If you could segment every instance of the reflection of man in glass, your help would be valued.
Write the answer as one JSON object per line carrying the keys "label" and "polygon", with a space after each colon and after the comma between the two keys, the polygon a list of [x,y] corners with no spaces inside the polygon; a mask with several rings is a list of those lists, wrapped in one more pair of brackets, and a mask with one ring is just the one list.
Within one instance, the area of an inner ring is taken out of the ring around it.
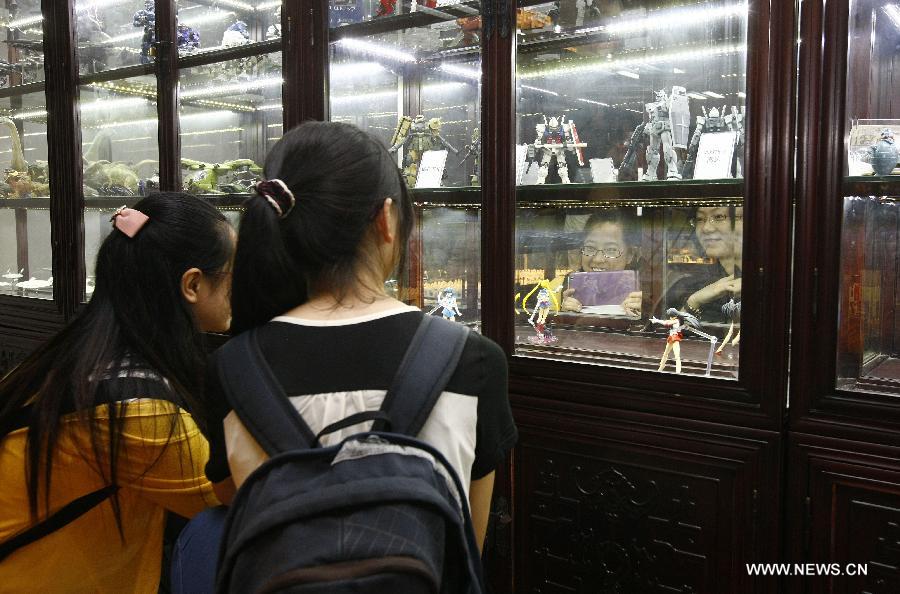
{"label": "reflection of man in glass", "polygon": [[713,258],[715,262],[711,269],[702,274],[688,276],[675,282],[666,293],[666,303],[670,306],[680,307],[707,322],[727,322],[721,307],[732,298],[739,301],[741,292],[741,270],[743,227],[743,207],[717,207],[698,207],[690,221],[698,241],[706,256]]}
{"label": "reflection of man in glass", "polygon": [[[636,269],[639,258],[639,231],[636,217],[624,209],[612,209],[593,213],[585,223],[583,244],[580,251],[581,255],[580,272],[592,272],[619,271],[629,269]],[[642,294],[639,290],[630,293],[621,305],[629,315],[640,315]],[[574,297],[574,289],[568,289],[563,292],[561,310],[579,312],[583,304]]]}

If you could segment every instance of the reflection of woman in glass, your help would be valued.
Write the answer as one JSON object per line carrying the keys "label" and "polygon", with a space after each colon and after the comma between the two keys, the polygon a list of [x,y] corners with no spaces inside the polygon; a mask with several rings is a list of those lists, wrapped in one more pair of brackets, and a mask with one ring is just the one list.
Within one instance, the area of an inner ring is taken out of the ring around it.
{"label": "reflection of woman in glass", "polygon": [[680,279],[673,284],[666,293],[666,304],[678,306],[707,322],[730,322],[722,312],[722,306],[731,299],[739,300],[741,291],[741,268],[743,229],[742,222],[742,207],[699,207],[690,221],[698,241],[706,256],[712,257],[716,262],[710,269],[701,274],[695,274]]}
{"label": "reflection of woman in glass", "polygon": [[[581,261],[580,272],[594,272],[632,270],[638,268],[640,235],[637,219],[631,211],[626,209],[607,209],[592,214],[585,223],[583,244],[581,250]],[[640,316],[642,295],[639,290],[630,293],[621,305],[629,315]],[[561,310],[577,312],[582,311],[582,303],[574,297],[574,289],[568,289],[563,292]]]}

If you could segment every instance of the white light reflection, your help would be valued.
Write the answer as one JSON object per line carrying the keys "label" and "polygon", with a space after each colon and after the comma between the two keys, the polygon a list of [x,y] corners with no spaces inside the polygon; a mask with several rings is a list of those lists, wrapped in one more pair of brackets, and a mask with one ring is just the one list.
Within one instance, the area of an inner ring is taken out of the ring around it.
{"label": "white light reflection", "polygon": [[415,62],[415,57],[409,53],[405,52],[378,44],[367,42],[357,39],[344,38],[335,43],[348,50],[366,54],[374,55],[406,63]]}

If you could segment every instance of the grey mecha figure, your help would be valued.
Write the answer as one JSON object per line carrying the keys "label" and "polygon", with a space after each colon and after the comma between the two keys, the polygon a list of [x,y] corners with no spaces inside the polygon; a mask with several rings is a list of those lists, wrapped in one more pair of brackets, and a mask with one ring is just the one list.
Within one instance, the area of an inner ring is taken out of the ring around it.
{"label": "grey mecha figure", "polygon": [[683,177],[689,179],[693,177],[700,140],[702,134],[734,131],[736,136],[734,155],[736,171],[736,177],[742,177],[744,132],[743,124],[745,112],[744,106],[739,112],[737,106],[732,106],[730,113],[726,113],[726,105],[720,112],[718,108],[714,107],[707,112],[706,107],[702,106],[703,115],[696,118],[696,126],[688,150],[688,155],[683,168]]}
{"label": "grey mecha figure", "polygon": [[681,139],[682,133],[686,137],[686,130],[681,129],[680,119],[673,124],[673,116],[676,112],[680,115],[683,109],[678,109],[686,104],[686,91],[684,87],[675,86],[672,90],[672,96],[668,95],[665,90],[656,91],[656,101],[646,104],[645,108],[649,116],[649,121],[644,129],[644,133],[649,137],[649,142],[646,150],[647,168],[640,180],[645,181],[657,180],[657,169],[659,164],[661,152],[666,164],[666,179],[683,179],[678,170],[678,158],[674,147],[679,145],[683,147],[686,143]]}

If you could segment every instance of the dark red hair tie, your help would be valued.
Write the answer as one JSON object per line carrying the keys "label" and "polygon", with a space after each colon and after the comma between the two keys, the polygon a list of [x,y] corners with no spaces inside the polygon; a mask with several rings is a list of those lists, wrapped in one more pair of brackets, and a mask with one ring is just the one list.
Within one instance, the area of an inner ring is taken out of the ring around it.
{"label": "dark red hair tie", "polygon": [[279,218],[283,219],[290,213],[295,204],[295,197],[285,182],[279,179],[272,179],[258,182],[254,187],[258,195],[265,199],[276,212]]}

